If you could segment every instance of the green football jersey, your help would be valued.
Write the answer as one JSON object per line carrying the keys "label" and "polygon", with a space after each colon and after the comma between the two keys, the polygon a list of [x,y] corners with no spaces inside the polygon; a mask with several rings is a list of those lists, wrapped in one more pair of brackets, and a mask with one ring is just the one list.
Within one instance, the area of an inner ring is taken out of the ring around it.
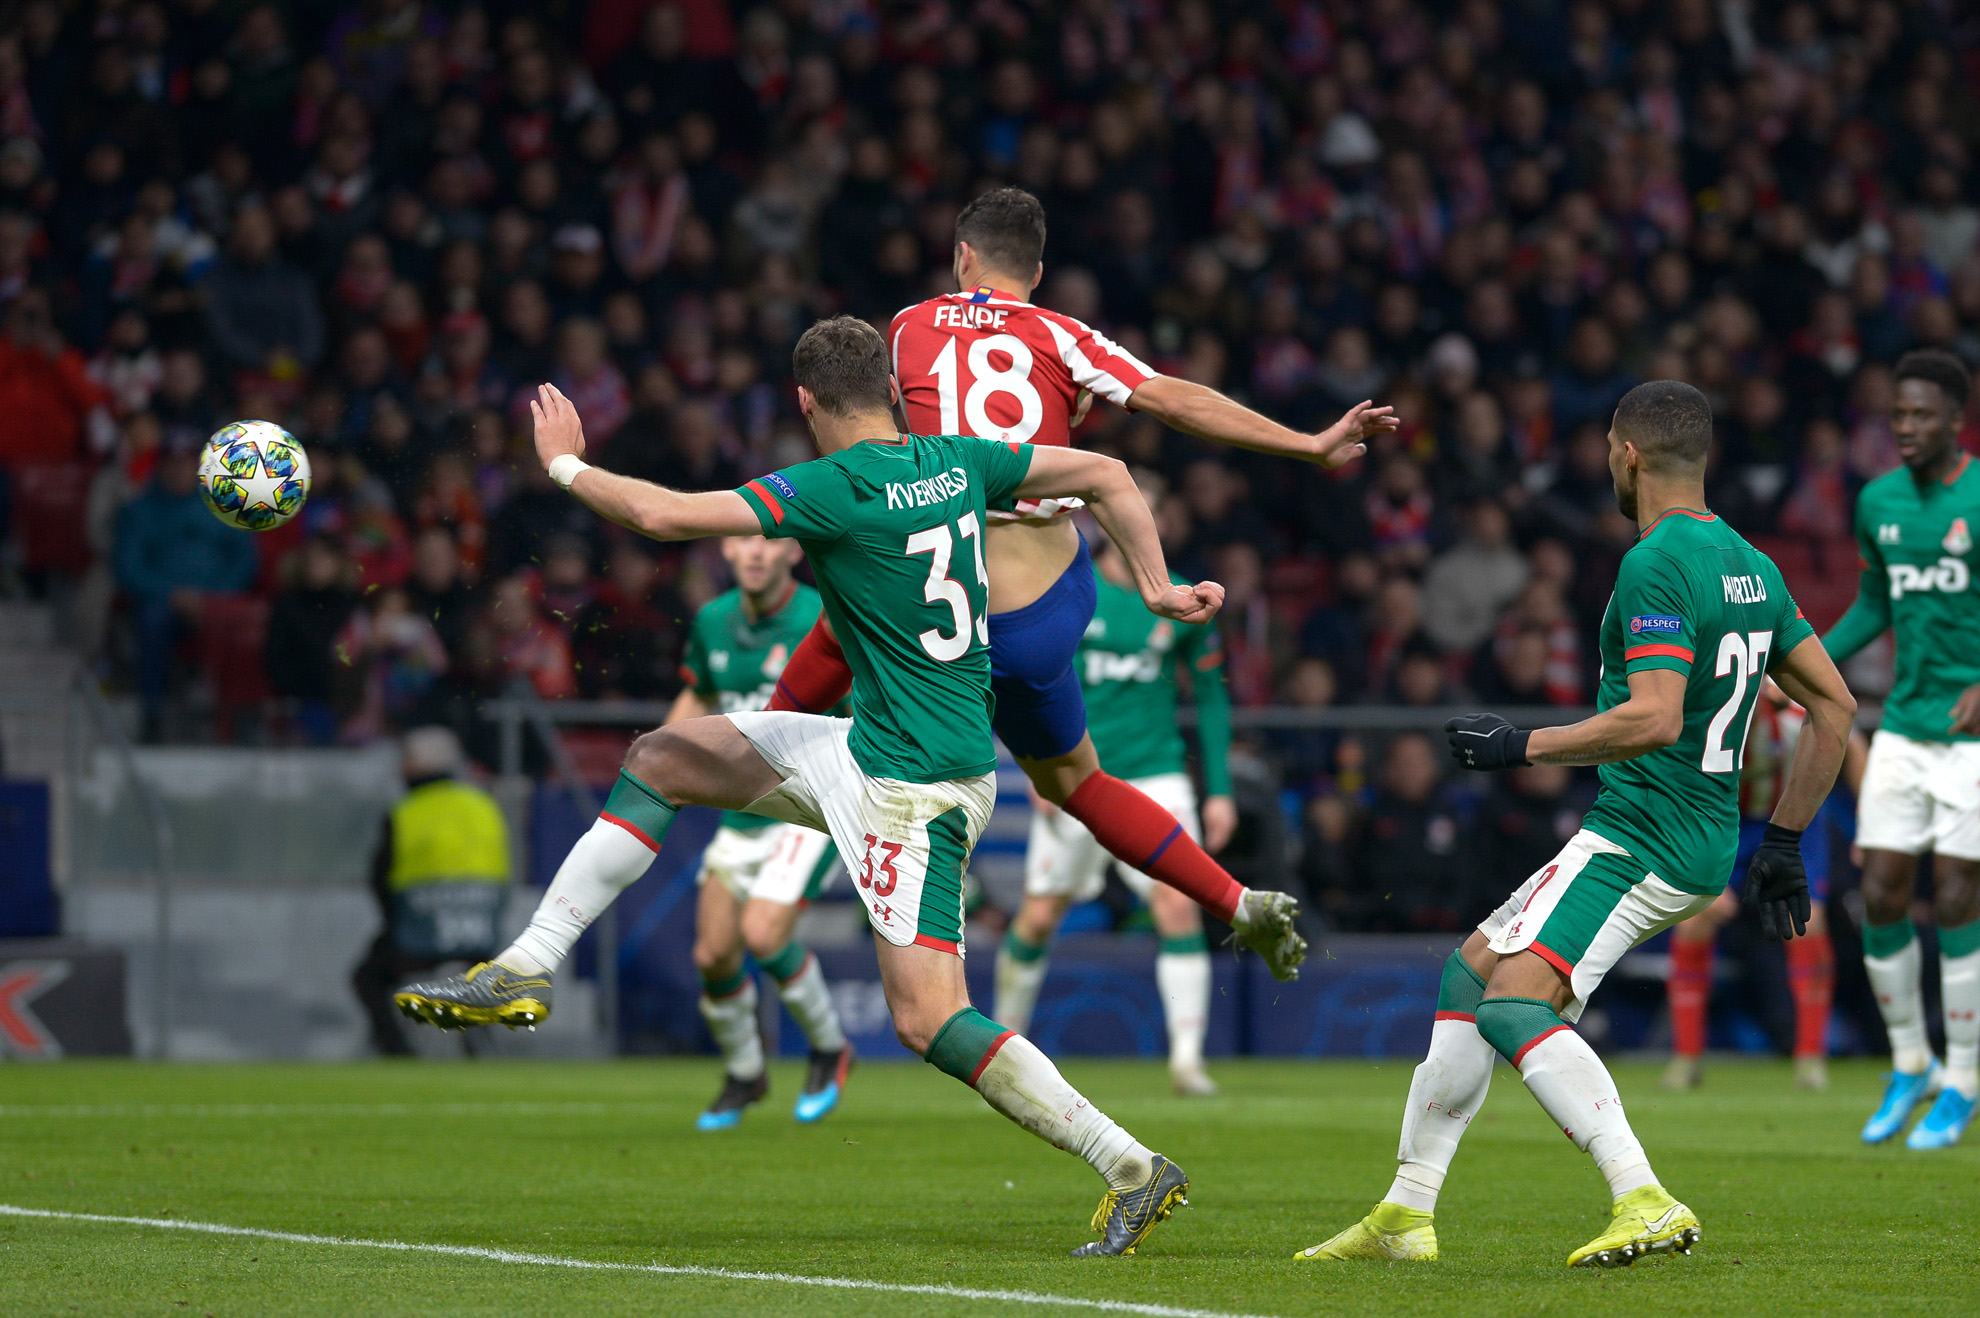
{"label": "green football jersey", "polygon": [[867,775],[921,783],[948,781],[989,772],[995,767],[983,540],[986,504],[1010,497],[1030,470],[1033,448],[970,437],[905,435],[896,441],[865,440],[836,453],[750,481],[738,491],[752,507],[766,536],[798,539],[812,563],[826,612],[853,676],[850,752]]}
{"label": "green football jersey", "polygon": [[1737,850],[1740,774],[1748,731],[1765,671],[1812,635],[1774,563],[1711,514],[1675,509],[1653,522],[1623,559],[1599,633],[1602,669],[1596,706],[1604,711],[1629,699],[1628,675],[1657,668],[1686,675],[1683,733],[1674,744],[1633,759],[1601,766],[1599,796],[1584,819],[1585,827],[1629,850],[1663,880],[1684,891],[1713,895],[1727,886]]}
{"label": "green football jersey", "polygon": [[[753,618],[744,606],[742,591],[733,589],[708,602],[693,619],[682,667],[682,678],[707,707],[722,713],[757,711],[767,706],[790,655],[813,626],[822,608],[818,591],[795,581],[793,593],[778,610]],[[759,831],[777,821],[747,812],[724,811],[720,823],[744,831]]]}
{"label": "green football jersey", "polygon": [[1096,611],[1080,642],[1076,663],[1085,698],[1088,728],[1103,766],[1114,776],[1129,780],[1186,771],[1186,748],[1176,717],[1180,700],[1176,675],[1187,667],[1198,712],[1206,795],[1221,796],[1231,792],[1228,758],[1230,738],[1229,699],[1223,676],[1224,653],[1214,625],[1178,623],[1150,613],[1136,590],[1114,583],[1096,569]]}
{"label": "green football jersey", "polygon": [[1980,527],[1980,465],[1963,455],[1953,473],[1921,490],[1908,469],[1901,467],[1866,484],[1859,496],[1854,520],[1862,566],[1858,597],[1825,639],[1825,646],[1839,664],[1890,628],[1895,640],[1895,680],[1885,704],[1881,727],[1912,739],[1937,742],[1976,740],[1972,735],[1951,732],[1951,710],[1962,690],[1980,680],[1980,601],[1971,590],[1974,528]]}

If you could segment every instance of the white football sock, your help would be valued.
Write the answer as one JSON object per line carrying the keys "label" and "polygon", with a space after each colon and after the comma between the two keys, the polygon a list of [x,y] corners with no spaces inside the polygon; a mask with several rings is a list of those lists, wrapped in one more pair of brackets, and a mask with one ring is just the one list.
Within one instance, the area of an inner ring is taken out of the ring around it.
{"label": "white football sock", "polygon": [[1884,1022],[1891,1045],[1894,1071],[1916,1075],[1928,1068],[1931,1058],[1927,1040],[1920,982],[1921,954],[1919,941],[1914,937],[1902,950],[1888,957],[1864,956],[1864,965]]}
{"label": "white football sock", "polygon": [[1942,955],[1940,965],[1944,1027],[1946,1040],[1946,1083],[1969,1099],[1980,1097],[1980,950],[1948,959]]}
{"label": "white football sock", "polygon": [[699,1000],[699,1007],[724,1059],[727,1072],[739,1080],[752,1081],[761,1076],[765,1068],[765,1058],[757,1015],[758,994],[754,979],[746,976],[742,989],[717,1000],[704,993]]}
{"label": "white football sock", "polygon": [[584,930],[624,890],[643,875],[657,854],[625,828],[601,818],[578,840],[558,870],[525,931],[495,960],[524,974],[547,974],[555,971]]}
{"label": "white football sock", "polygon": [[992,1108],[1033,1134],[1084,1159],[1106,1179],[1111,1189],[1124,1191],[1145,1183],[1150,1175],[1152,1153],[1080,1095],[1041,1051],[1021,1036],[1009,1036],[977,1077],[975,1088]]}
{"label": "white football sock", "polygon": [[1471,1020],[1445,1019],[1434,1022],[1431,1044],[1425,1061],[1416,1068],[1406,1106],[1398,1155],[1401,1166],[1384,1201],[1425,1212],[1434,1212],[1437,1196],[1463,1134],[1485,1101],[1497,1052],[1480,1034]]}
{"label": "white football sock", "polygon": [[1021,960],[1012,954],[1007,941],[999,945],[995,968],[995,997],[992,1015],[997,1022],[1021,1035],[1028,1030],[1049,964],[1049,956],[1042,953],[1033,960]]}
{"label": "white football sock", "polygon": [[1155,970],[1157,987],[1162,1000],[1170,1045],[1169,1063],[1172,1070],[1201,1069],[1212,982],[1212,967],[1208,952],[1158,954]]}
{"label": "white football sock", "polygon": [[797,974],[779,984],[779,994],[784,1004],[805,1034],[813,1051],[828,1053],[837,1052],[845,1046],[846,1039],[827,984],[815,954],[807,952],[804,964]]}
{"label": "white football sock", "polygon": [[1576,1146],[1593,1156],[1614,1197],[1656,1182],[1641,1145],[1627,1122],[1614,1080],[1592,1048],[1574,1030],[1562,1028],[1528,1047],[1518,1069],[1530,1092]]}

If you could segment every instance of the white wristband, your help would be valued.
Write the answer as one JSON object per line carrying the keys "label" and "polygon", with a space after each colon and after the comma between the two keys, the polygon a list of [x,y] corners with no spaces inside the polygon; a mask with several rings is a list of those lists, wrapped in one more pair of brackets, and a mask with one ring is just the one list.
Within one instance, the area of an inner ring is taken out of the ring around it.
{"label": "white wristband", "polygon": [[569,491],[577,474],[589,469],[589,465],[575,454],[565,453],[552,459],[547,468],[548,475],[559,488]]}

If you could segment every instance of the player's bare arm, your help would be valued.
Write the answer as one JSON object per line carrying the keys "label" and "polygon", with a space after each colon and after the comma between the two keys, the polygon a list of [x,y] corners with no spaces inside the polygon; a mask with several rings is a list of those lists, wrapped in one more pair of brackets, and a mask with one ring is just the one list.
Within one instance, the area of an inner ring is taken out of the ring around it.
{"label": "player's bare arm", "polygon": [[536,452],[554,480],[599,515],[650,538],[663,541],[757,534],[761,527],[745,500],[733,491],[686,493],[589,466],[581,462],[585,447],[581,421],[572,402],[553,385],[545,383],[531,404]]}
{"label": "player's bare arm", "polygon": [[1464,767],[1484,770],[1499,769],[1528,763],[1579,766],[1603,765],[1633,759],[1674,744],[1683,733],[1686,676],[1666,670],[1648,670],[1628,675],[1629,699],[1576,724],[1522,731],[1495,713],[1470,715],[1450,720],[1445,727],[1453,756]]}
{"label": "player's bare arm", "polygon": [[1247,449],[1293,457],[1333,469],[1366,454],[1366,439],[1397,429],[1399,422],[1391,406],[1375,407],[1370,399],[1358,403],[1333,425],[1317,434],[1303,434],[1273,421],[1206,386],[1173,377],[1157,375],[1138,386],[1129,398],[1129,409],[1148,413],[1174,429],[1200,438]]}
{"label": "player's bare arm", "polygon": [[1980,682],[1964,689],[1956,700],[1951,713],[1951,732],[1956,735],[1980,735]]}
{"label": "player's bare arm", "polygon": [[1017,493],[1022,497],[1077,497],[1084,500],[1123,556],[1136,587],[1148,609],[1162,616],[1189,623],[1209,622],[1221,607],[1225,591],[1214,581],[1187,587],[1172,584],[1153,517],[1124,463],[1105,455],[1067,448],[1035,446],[1031,466]]}
{"label": "player's bare arm", "polygon": [[1848,751],[1857,705],[1838,669],[1817,638],[1809,637],[1778,661],[1770,674],[1776,683],[1806,711],[1806,720],[1797,741],[1784,787],[1770,822],[1799,832],[1807,827],[1831,790]]}

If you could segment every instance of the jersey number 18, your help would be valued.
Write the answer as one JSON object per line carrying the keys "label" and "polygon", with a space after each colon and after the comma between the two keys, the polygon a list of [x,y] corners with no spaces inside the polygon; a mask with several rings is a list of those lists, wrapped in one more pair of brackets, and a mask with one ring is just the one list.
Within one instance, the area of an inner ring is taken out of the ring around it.
{"label": "jersey number 18", "polygon": [[[965,434],[1007,442],[1028,443],[1038,431],[1043,421],[1043,400],[1029,377],[1035,360],[1029,346],[1012,334],[995,334],[973,341],[967,353],[967,390],[959,372],[957,338],[948,339],[930,366],[936,381],[942,431],[947,434]],[[1015,399],[1021,414],[1016,424],[994,422],[987,410],[988,399],[1000,393]],[[991,364],[991,352],[1001,352],[1009,358],[1009,366],[1000,370]]]}

